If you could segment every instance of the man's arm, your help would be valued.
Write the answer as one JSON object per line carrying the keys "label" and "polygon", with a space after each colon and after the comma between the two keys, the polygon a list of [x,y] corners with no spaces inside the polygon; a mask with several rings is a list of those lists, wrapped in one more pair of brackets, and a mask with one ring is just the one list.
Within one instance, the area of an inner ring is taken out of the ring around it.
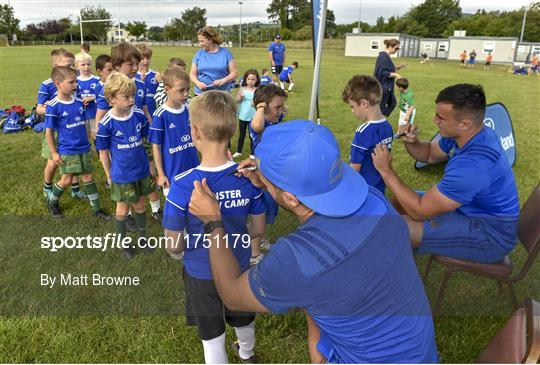
{"label": "man's arm", "polygon": [[395,198],[405,211],[412,219],[419,220],[426,220],[447,212],[453,211],[460,207],[461,204],[447,197],[440,192],[436,186],[431,187],[422,197],[403,183],[403,182],[395,172],[391,165],[391,155],[388,149],[385,145],[377,145],[374,150],[372,156],[375,167],[381,175],[386,185],[392,192]]}
{"label": "man's arm", "polygon": [[349,163],[349,166],[355,170],[355,171],[360,172],[362,165],[363,164]]}
{"label": "man's arm", "polygon": [[[216,228],[207,236],[209,247],[209,254],[213,280],[221,298],[227,308],[236,311],[248,311],[264,313],[269,311],[255,297],[251,290],[248,277],[249,271],[242,274],[237,260],[223,237],[226,234],[222,228]],[[202,179],[202,183],[198,181],[194,181],[194,188],[189,205],[190,212],[206,223],[210,221],[221,220],[221,214],[218,203],[207,184],[206,179]]]}
{"label": "man's arm", "polygon": [[166,250],[171,253],[179,253],[185,250],[185,244],[183,236],[183,232],[168,230],[170,229],[165,229],[164,232],[166,239]]}
{"label": "man's arm", "polygon": [[275,62],[273,58],[273,52],[271,51],[268,52],[268,57],[270,61],[272,66],[275,66]]}
{"label": "man's arm", "polygon": [[306,318],[306,322],[308,331],[308,348],[311,364],[322,364],[326,363],[326,359],[324,357],[317,349],[317,345],[320,339],[320,330],[318,326],[311,317],[305,309],[303,309]]}
{"label": "man's arm", "polygon": [[408,153],[415,159],[425,163],[432,164],[448,160],[447,159],[447,155],[440,147],[438,141],[426,142],[418,140],[418,133],[417,124],[407,124],[398,128],[398,134],[404,134],[400,138],[403,142]]}

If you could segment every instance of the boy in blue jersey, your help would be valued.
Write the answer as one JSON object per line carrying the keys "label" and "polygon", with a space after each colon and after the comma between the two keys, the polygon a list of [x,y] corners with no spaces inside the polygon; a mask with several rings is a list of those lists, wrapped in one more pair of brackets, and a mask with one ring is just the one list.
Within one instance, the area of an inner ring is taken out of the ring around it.
{"label": "boy in blue jersey", "polygon": [[442,180],[424,193],[420,194],[406,186],[391,167],[391,158],[386,148],[379,146],[374,150],[373,161],[395,199],[395,204],[404,216],[409,227],[413,247],[417,247],[419,253],[436,254],[483,263],[499,262],[515,247],[519,209],[518,195],[513,173],[495,130],[483,124],[487,99],[481,85],[457,84],[444,89],[437,95],[434,121],[442,138],[436,141],[426,142],[418,141],[416,124],[403,126],[399,130],[408,152],[415,159],[429,164],[448,160]]}
{"label": "boy in blue jersey", "polygon": [[273,81],[271,77],[270,76],[270,71],[267,69],[262,69],[261,75],[260,85],[267,85],[272,83]]}
{"label": "boy in blue jersey", "polygon": [[[111,57],[106,54],[102,54],[97,57],[95,63],[96,72],[99,77],[99,81],[97,85],[95,90],[96,98],[101,94],[102,94],[102,90],[106,82],[108,77],[111,75],[114,70],[113,66],[112,68]],[[96,122],[94,117],[94,125],[90,125],[90,129],[96,129],[99,122],[99,121]],[[97,112],[97,99],[96,101],[96,114]],[[95,140],[95,134],[94,137]]]}
{"label": "boy in blue jersey", "polygon": [[289,84],[287,90],[288,92],[292,92],[295,85],[295,84],[292,77],[292,73],[297,67],[298,69],[298,62],[295,61],[290,65],[284,68],[283,69],[279,75],[280,85],[283,90],[285,90],[285,86],[284,83],[288,83]]}
{"label": "boy in blue jersey", "polygon": [[[149,123],[152,121],[146,103],[146,86],[143,81],[135,78],[141,58],[139,51],[134,47],[127,43],[120,43],[112,48],[111,55],[111,62],[114,69],[132,79],[134,79],[136,87],[135,98],[135,106],[143,111],[146,116]],[[159,192],[155,191],[148,195],[150,202],[152,217],[157,221],[161,221],[160,202]],[[110,108],[109,103],[102,89],[97,100],[97,105],[96,122],[99,122],[101,119]],[[136,224],[130,210],[127,217],[127,222],[128,230],[133,232],[136,231]],[[149,144],[145,146],[148,155],[148,159],[152,160],[151,147]],[[149,165],[152,176],[155,176],[155,171],[153,165]]]}
{"label": "boy in blue jersey", "polygon": [[[242,174],[248,177],[253,184],[271,193],[279,204],[298,219],[300,226],[293,232],[277,241],[263,260],[247,272],[242,272],[230,250],[225,247],[222,227],[212,223],[208,242],[211,267],[220,296],[229,308],[260,312],[282,313],[294,308],[303,309],[308,321],[308,343],[311,363],[436,363],[438,359],[430,307],[412,253],[406,224],[378,190],[367,185],[363,178],[342,161],[338,142],[328,128],[309,121],[298,120],[280,124],[267,130],[256,150],[257,161],[249,158],[239,165]],[[203,183],[195,182],[189,205],[191,212],[205,222],[223,219],[213,189],[203,179]],[[255,171],[244,170],[255,166]]]}
{"label": "boy in blue jersey", "polygon": [[157,109],[156,105],[156,101],[154,99],[155,94],[159,85],[158,79],[159,73],[151,69],[150,70],[150,65],[152,57],[153,52],[148,45],[144,43],[140,43],[135,46],[141,55],[141,60],[139,64],[139,69],[135,77],[139,79],[145,83],[146,89],[146,103],[148,110],[149,114],[152,116]]}
{"label": "boy in blue jersey", "polygon": [[[52,193],[54,176],[57,169],[57,166],[53,160],[46,140],[45,133],[42,134],[42,151],[41,156],[47,160],[44,170],[44,179],[43,190],[46,201],[48,200],[48,196]],[[46,103],[54,98],[57,94],[57,90],[52,79],[49,78],[42,83],[38,92],[36,112],[40,118],[44,117],[46,110]],[[53,68],[57,66],[67,66],[73,68],[74,66],[74,57],[73,53],[65,49],[61,48],[52,51],[50,55]],[[87,198],[84,192],[79,189],[78,176],[74,175],[73,178],[71,188],[71,196],[74,198]]]}
{"label": "boy in blue jersey", "polygon": [[[123,238],[126,234],[126,218],[130,203],[135,211],[135,220],[139,236],[138,246],[144,248],[147,253],[154,250],[146,245],[146,229],[145,196],[155,190],[155,183],[150,174],[148,159],[144,147],[144,141],[148,134],[148,121],[143,111],[134,105],[136,88],[132,79],[120,73],[111,75],[104,88],[104,93],[108,101],[114,107],[100,120],[96,141],[96,147],[100,152],[100,159],[111,187],[111,197],[116,203],[115,232]],[[127,247],[122,250],[125,257],[129,260],[134,257],[135,251],[133,247]]]}
{"label": "boy in blue jersey", "polygon": [[274,43],[273,41],[268,48],[268,57],[271,63],[271,67],[272,73],[275,78],[274,80],[277,84],[277,79],[282,70],[285,63],[286,57],[286,49],[285,45],[281,42],[281,38],[279,34],[277,34],[274,39]]}
{"label": "boy in blue jersey", "polygon": [[78,88],[78,95],[82,100],[85,107],[86,127],[91,138],[95,140],[95,135],[97,131],[95,128],[95,117],[97,109],[96,102],[96,98],[100,89],[99,84],[100,78],[92,74],[92,57],[87,53],[80,52],[75,57],[75,64],[79,74],[77,78]]}
{"label": "boy in blue jersey", "polygon": [[[195,145],[201,154],[201,165],[175,177],[171,184],[171,188],[166,200],[163,222],[166,236],[176,244],[178,252],[185,247],[183,276],[186,293],[186,316],[188,325],[196,325],[203,344],[205,363],[228,363],[225,342],[225,321],[234,327],[239,341],[235,345],[241,359],[246,362],[253,362],[255,339],[254,314],[247,312],[236,312],[228,310],[220,298],[214,283],[221,279],[211,275],[207,244],[211,227],[191,214],[189,203],[195,181],[203,180],[214,190],[224,219],[219,223],[227,233],[229,242],[228,246],[232,251],[243,272],[249,269],[250,250],[249,245],[251,238],[262,234],[265,223],[262,191],[254,187],[246,178],[234,176],[238,164],[228,159],[227,146],[236,129],[236,104],[228,93],[217,91],[208,91],[196,97],[190,104],[191,134]],[[247,225],[248,218],[252,221],[249,231]]]}
{"label": "boy in blue jersey", "polygon": [[349,163],[351,167],[362,175],[368,184],[375,187],[384,194],[385,192],[385,185],[383,179],[373,165],[371,154],[375,146],[379,144],[384,144],[391,150],[393,135],[392,128],[390,124],[382,113],[380,107],[380,102],[382,95],[382,90],[380,84],[374,77],[366,75],[355,75],[348,83],[343,92],[343,101],[349,104],[353,113],[358,119],[364,123],[359,126],[355,133],[351,146],[350,159]]}
{"label": "boy in blue jersey", "polygon": [[152,146],[157,173],[157,183],[163,188],[164,196],[168,195],[171,181],[175,176],[199,165],[199,160],[196,149],[191,138],[190,130],[189,113],[186,103],[190,87],[189,75],[179,68],[170,68],[163,73],[164,90],[167,94],[167,101],[154,113],[152,125],[149,134],[149,140]]}
{"label": "boy in blue jersey", "polygon": [[[95,216],[101,219],[110,220],[110,216],[101,210],[98,191],[92,176],[93,168],[91,151],[85,124],[84,107],[81,99],[73,97],[77,87],[77,75],[75,70],[66,66],[59,66],[54,68],[51,74],[51,79],[57,89],[57,96],[47,103],[45,118],[46,128],[46,138],[52,158],[56,165],[60,167],[61,178],[54,186],[48,200],[48,206],[53,217],[60,218],[62,214],[59,206],[59,200],[65,189],[71,183],[73,175],[81,175],[84,183],[86,192]],[[55,141],[54,131],[58,131],[58,146]]]}

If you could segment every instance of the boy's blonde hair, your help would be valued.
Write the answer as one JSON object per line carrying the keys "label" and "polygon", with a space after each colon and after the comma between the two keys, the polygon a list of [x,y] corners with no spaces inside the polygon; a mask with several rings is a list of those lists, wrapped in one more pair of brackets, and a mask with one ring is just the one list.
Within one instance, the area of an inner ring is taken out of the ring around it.
{"label": "boy's blonde hair", "polygon": [[229,141],[236,131],[236,104],[230,94],[222,91],[212,90],[199,95],[191,101],[189,108],[191,123],[199,128],[202,132],[210,141],[219,142]]}
{"label": "boy's blonde hair", "polygon": [[62,82],[69,77],[75,77],[77,76],[77,72],[73,69],[71,67],[65,66],[57,66],[52,69],[51,76],[51,80],[54,82],[59,81],[57,82]]}
{"label": "boy's blonde hair", "polygon": [[179,67],[173,66],[164,71],[162,75],[164,86],[173,87],[176,80],[181,80],[187,82],[189,85],[190,81],[189,74],[183,70]]}
{"label": "boy's blonde hair", "polygon": [[123,94],[129,96],[135,94],[136,88],[134,80],[119,72],[113,72],[108,78],[106,83],[104,87],[104,95],[109,102],[114,97],[118,94]]}
{"label": "boy's blonde hair", "polygon": [[135,47],[139,52],[143,58],[151,59],[152,57],[153,52],[149,46],[145,43],[140,43],[136,45],[135,46]]}
{"label": "boy's blonde hair", "polygon": [[368,100],[369,104],[373,106],[380,103],[382,96],[382,89],[377,79],[372,76],[366,75],[356,75],[351,78],[343,91],[342,96],[343,101],[347,103],[351,100],[359,104],[362,99]]}
{"label": "boy's blonde hair", "polygon": [[90,54],[84,52],[80,52],[75,55],[75,63],[77,66],[79,62],[83,61],[87,61],[92,62],[92,58]]}

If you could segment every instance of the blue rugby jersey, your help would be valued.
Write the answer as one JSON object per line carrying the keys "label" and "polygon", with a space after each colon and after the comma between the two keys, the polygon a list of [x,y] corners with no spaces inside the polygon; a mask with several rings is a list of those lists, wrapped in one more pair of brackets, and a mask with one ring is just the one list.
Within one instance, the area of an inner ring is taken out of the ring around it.
{"label": "blue rugby jersey", "polygon": [[138,71],[135,78],[143,81],[146,87],[146,103],[148,111],[151,116],[156,110],[156,102],[154,99],[155,94],[159,85],[159,83],[156,79],[157,72],[150,69],[145,75],[144,81],[142,78],[142,74]]}
{"label": "blue rugby jersey", "polygon": [[250,240],[247,228],[247,221],[248,215],[256,215],[264,213],[265,207],[262,197],[263,191],[257,188],[245,177],[237,177],[229,172],[237,168],[238,164],[230,161],[221,166],[211,168],[200,166],[185,172],[175,177],[165,203],[163,219],[163,227],[170,230],[180,232],[186,229],[188,235],[185,237],[186,249],[183,260],[184,267],[190,276],[198,279],[211,280],[212,276],[207,245],[204,241],[203,223],[188,211],[194,182],[207,178],[208,184],[219,202],[224,229],[227,234],[228,244],[238,261],[242,271],[246,271],[249,267],[249,261],[251,254]]}
{"label": "blue rugby jersey", "polygon": [[[146,103],[146,87],[143,81],[137,79],[133,79],[135,83],[136,87],[135,98],[135,106],[142,110]],[[106,110],[110,110],[111,108],[104,94],[104,84],[98,95],[97,102],[97,109]]]}
{"label": "blue rugby jersey", "polygon": [[393,136],[392,125],[385,119],[374,121],[369,121],[361,125],[356,131],[351,145],[350,162],[356,164],[361,164],[360,174],[362,175],[368,184],[375,187],[384,194],[386,187],[382,178],[377,170],[375,169],[371,155],[376,144],[386,144],[391,151]]}
{"label": "blue rugby jersey", "polygon": [[48,102],[46,106],[45,123],[46,128],[55,129],[58,133],[58,144],[57,149],[60,154],[71,155],[88,152],[90,149],[90,145],[85,125],[85,116],[84,107],[81,99],[72,97],[71,101],[64,101],[54,98]]}
{"label": "blue rugby jersey", "polygon": [[254,151],[256,147],[260,142],[265,129],[268,127],[272,126],[281,122],[282,122],[285,116],[284,114],[281,114],[277,122],[273,123],[270,122],[265,120],[264,127],[263,131],[259,133],[255,132],[252,128],[252,122],[251,120],[248,126],[248,130],[251,138],[252,138],[252,145],[253,151]]}
{"label": "blue rugby jersey", "polygon": [[272,78],[269,76],[262,76],[260,81],[260,85],[267,85],[272,83]]}
{"label": "blue rugby jersey", "polygon": [[48,101],[53,99],[57,94],[57,90],[52,79],[48,79],[42,82],[38,91],[37,100],[37,104],[45,105]]}
{"label": "blue rugby jersey", "polygon": [[117,183],[131,183],[150,175],[148,159],[143,144],[144,138],[148,136],[148,122],[144,112],[140,109],[133,107],[130,115],[124,118],[115,117],[110,110],[99,123],[98,130],[96,137],[96,148],[99,150],[110,150],[111,156],[111,181]]}
{"label": "blue rugby jersey", "polygon": [[179,109],[173,109],[164,104],[153,113],[153,119],[148,138],[149,142],[160,145],[162,154],[162,163],[165,174],[170,180],[177,175],[183,172],[199,165],[199,158],[190,133],[189,111],[185,104]]}
{"label": "blue rugby jersey", "polygon": [[295,69],[290,65],[283,68],[283,69],[279,75],[279,79],[282,81],[284,81],[289,82],[290,78],[289,76],[290,76]]}
{"label": "blue rugby jersey", "polygon": [[83,78],[80,74],[77,78],[78,88],[77,94],[82,100],[86,97],[94,97],[95,100],[87,104],[85,108],[85,115],[87,119],[94,119],[96,114],[97,108],[97,104],[96,102],[98,94],[100,90],[100,78],[96,76],[92,75],[87,78]]}

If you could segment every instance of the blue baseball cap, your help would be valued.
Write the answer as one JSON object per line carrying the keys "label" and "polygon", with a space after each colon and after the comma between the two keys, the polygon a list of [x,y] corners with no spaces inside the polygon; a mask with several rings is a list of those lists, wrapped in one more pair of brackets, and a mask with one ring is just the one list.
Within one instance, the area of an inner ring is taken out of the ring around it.
{"label": "blue baseball cap", "polygon": [[262,173],[268,180],[281,189],[295,195],[299,201],[319,214],[336,217],[350,215],[359,209],[367,198],[368,186],[362,176],[342,161],[338,142],[332,133],[327,127],[319,125],[307,120],[293,120],[268,127],[263,133],[261,141],[256,148],[255,155],[260,161],[260,169]]}

